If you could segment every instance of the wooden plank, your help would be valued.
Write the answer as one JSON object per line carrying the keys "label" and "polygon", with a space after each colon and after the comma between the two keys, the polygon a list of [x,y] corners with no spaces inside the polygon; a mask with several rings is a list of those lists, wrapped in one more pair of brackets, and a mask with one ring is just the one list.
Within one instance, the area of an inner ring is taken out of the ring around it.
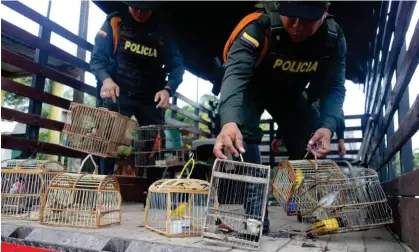
{"label": "wooden plank", "polygon": [[46,28],[76,44],[90,51],[94,50],[93,49],[93,45],[80,37],[69,31],[63,27],[52,21],[48,18],[40,14],[29,7],[20,2],[16,1],[2,1],[1,3],[6,6],[26,17]]}
{"label": "wooden plank", "polygon": [[378,135],[375,139],[371,154],[375,153],[379,145],[383,139],[385,134],[396,111],[399,103],[410,82],[419,62],[419,21],[417,21],[414,33],[410,44],[402,65],[400,69],[400,74],[397,79],[393,90],[391,96],[390,102],[386,106],[386,115],[383,121],[383,127],[379,129]]}
{"label": "wooden plank", "polygon": [[196,134],[204,136],[209,137],[209,134],[199,129],[194,126],[181,122],[175,119],[169,117],[165,117],[165,120],[167,124],[178,126],[185,130],[190,132]]}
{"label": "wooden plank", "polygon": [[[362,119],[360,118],[364,115],[358,114],[354,114],[356,115],[346,115],[344,116],[345,120]],[[271,122],[272,121],[274,120],[272,119],[262,119],[261,121],[260,119],[260,124],[267,124]]]}
{"label": "wooden plank", "polygon": [[195,102],[188,98],[177,92],[173,95],[175,96],[179,99],[180,99],[192,106],[204,112],[208,113],[210,117],[213,116],[213,111],[206,108],[200,104]]}
{"label": "wooden plank", "polygon": [[190,112],[180,108],[175,105],[171,104],[169,104],[169,107],[171,110],[181,114],[195,121],[195,122],[199,122],[208,126],[212,125],[211,124],[211,122],[206,121],[202,119],[199,115],[196,115]]}
{"label": "wooden plank", "polygon": [[2,48],[1,51],[1,57],[2,61],[3,61],[33,73],[58,82],[62,84],[73,88],[91,95],[96,96],[96,88],[88,85],[69,76],[61,73],[55,70],[38,64],[24,57],[17,54],[6,49]]}
{"label": "wooden plank", "polygon": [[[362,142],[362,138],[347,138],[349,139],[344,139],[345,143],[360,143]],[[261,141],[261,145],[270,145],[272,141],[273,140],[268,140],[270,141]],[[338,143],[338,140],[337,139],[331,139],[331,143],[336,143],[334,144]]]}
{"label": "wooden plank", "polygon": [[1,135],[1,145],[3,149],[8,149],[17,150],[28,153],[34,153],[35,151],[38,153],[43,153],[47,154],[64,156],[68,157],[83,158],[87,155],[86,154],[78,151],[67,148],[63,146],[58,145],[44,142],[37,142],[39,141],[15,137],[6,135]]}
{"label": "wooden plank", "polygon": [[68,110],[70,106],[71,101],[42,91],[38,89],[33,88],[3,77],[1,77],[1,89],[6,91],[20,95],[28,98],[36,100]]}
{"label": "wooden plank", "polygon": [[386,182],[382,184],[383,189],[387,195],[392,196],[419,196],[419,169],[417,169],[396,178],[392,180]]}
{"label": "wooden plank", "polygon": [[414,251],[419,251],[419,198],[393,197],[388,197],[389,203],[392,210],[394,220],[394,224],[390,226],[395,233],[399,235],[400,239],[410,247]]}
{"label": "wooden plank", "polygon": [[[358,150],[347,150],[346,154],[349,155],[356,155],[358,152]],[[280,153],[275,153],[275,156],[286,156],[289,154],[286,152],[278,152]],[[262,151],[261,154],[263,156],[269,156],[270,154],[270,152],[268,151]],[[332,151],[327,155],[338,155],[338,151]]]}
{"label": "wooden plank", "polygon": [[3,107],[1,107],[1,118],[7,120],[19,122],[25,124],[57,131],[62,131],[63,127],[64,127],[64,123],[46,118],[36,115],[22,112],[15,110]]}
{"label": "wooden plank", "polygon": [[88,63],[78,58],[55,46],[46,41],[43,40],[36,36],[35,36],[28,32],[2,19],[1,22],[1,30],[6,33],[35,47],[47,52],[52,56],[65,61],[81,69],[86,71],[90,71],[90,67]]}

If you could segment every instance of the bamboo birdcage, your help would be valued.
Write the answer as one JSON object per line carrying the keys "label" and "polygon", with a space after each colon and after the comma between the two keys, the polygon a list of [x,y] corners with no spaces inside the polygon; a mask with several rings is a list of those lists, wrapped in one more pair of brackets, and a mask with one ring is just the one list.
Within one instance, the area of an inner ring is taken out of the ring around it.
{"label": "bamboo birdcage", "polygon": [[[306,231],[308,236],[318,236],[333,233],[339,233],[363,230],[379,227],[393,222],[391,210],[387,203],[387,198],[380,184],[379,178],[377,173],[371,169],[359,168],[352,169],[347,173],[343,173],[334,161],[330,160],[321,160],[317,161],[317,168],[315,162],[307,160],[302,160],[298,161],[282,161],[279,166],[277,174],[273,183],[274,190],[281,203],[285,202],[285,209],[289,214],[289,202],[291,198],[295,206],[295,214],[301,215],[303,223],[311,224],[310,229]],[[303,178],[300,186],[296,189],[297,171],[298,169],[302,170]],[[311,169],[308,167],[312,165]]]}
{"label": "bamboo birdcage", "polygon": [[[209,184],[207,181],[195,179],[189,179],[196,164],[192,156],[184,167],[177,179],[164,179],[156,181],[149,187],[146,206],[145,217],[145,227],[150,230],[160,233],[168,237],[193,237],[201,235],[201,228],[204,221],[209,188]],[[193,165],[186,180],[181,178],[185,170],[191,162]]]}
{"label": "bamboo birdcage", "polygon": [[70,113],[66,119],[63,131],[63,138],[60,145],[83,152],[103,157],[116,157],[117,155],[118,147],[122,145],[129,146],[133,140],[134,132],[136,125],[136,121],[131,119],[116,112],[111,111],[105,108],[97,108],[72,102],[70,106]]}
{"label": "bamboo birdcage", "polygon": [[45,192],[47,191],[49,183],[56,174],[65,172],[65,168],[60,162],[46,160],[24,159],[10,159],[2,161],[1,170],[1,213],[3,218],[15,219],[38,220],[39,218],[39,214]]}
{"label": "bamboo birdcage", "polygon": [[149,125],[136,128],[137,136],[135,142],[135,166],[144,168],[149,167],[161,167],[182,166],[186,163],[188,152],[184,147],[189,138],[182,135],[182,131],[181,127],[172,125]]}
{"label": "bamboo birdcage", "polygon": [[[42,207],[42,215],[40,221],[41,224],[87,228],[98,228],[113,224],[121,224],[121,198],[120,189],[118,181],[115,177],[107,175],[97,175],[98,168],[90,153],[83,161],[78,173],[63,173],[55,176],[51,183],[45,196],[46,198]],[[94,174],[81,173],[81,169],[89,157],[95,167]]]}
{"label": "bamboo birdcage", "polygon": [[270,177],[270,167],[267,166],[236,161],[216,159],[213,168],[211,181],[210,194],[208,201],[208,208],[204,226],[202,232],[202,238],[206,241],[245,249],[258,250],[260,247],[260,239],[263,229],[263,222],[265,217]]}

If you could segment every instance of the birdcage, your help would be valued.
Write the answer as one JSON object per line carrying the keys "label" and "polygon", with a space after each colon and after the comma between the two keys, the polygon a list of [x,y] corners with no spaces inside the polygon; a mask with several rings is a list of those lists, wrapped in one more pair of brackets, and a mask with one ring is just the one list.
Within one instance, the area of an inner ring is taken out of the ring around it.
{"label": "birdcage", "polygon": [[202,239],[206,241],[244,249],[257,250],[260,248],[260,238],[262,234],[263,222],[265,215],[268,193],[270,177],[270,167],[268,166],[246,163],[242,161],[224,160],[216,159],[213,168],[211,181],[210,194],[208,201],[208,208],[202,233]]}
{"label": "birdcage", "polygon": [[[97,175],[97,166],[93,160],[92,155],[88,155],[83,161],[78,173],[61,173],[54,177],[49,186],[44,203],[41,210],[42,214],[40,221],[41,224],[87,228],[98,228],[116,223],[121,224],[121,200],[120,189],[118,181],[115,177],[107,175]],[[81,173],[81,169],[89,157],[95,168],[93,174]]]}
{"label": "birdcage", "polygon": [[[163,234],[168,237],[192,237],[201,235],[201,228],[205,219],[205,213],[209,190],[209,184],[206,180],[190,179],[195,163],[193,156],[185,165],[177,179],[165,179],[159,180],[152,184],[149,188],[146,206],[145,217],[145,227],[150,230]],[[182,176],[190,163],[192,163],[192,168],[186,179],[182,179]]]}
{"label": "birdcage", "polygon": [[315,205],[313,192],[315,194],[317,186],[321,184],[330,182],[332,178],[337,179],[344,179],[345,177],[340,170],[338,165],[333,160],[280,160],[277,171],[272,182],[272,194],[279,204],[285,211],[288,216],[296,215],[299,211],[310,210]]}
{"label": "birdcage", "polygon": [[54,176],[61,172],[65,172],[65,168],[60,162],[46,160],[24,159],[10,159],[2,161],[1,174],[1,212],[2,218],[16,219],[37,220],[39,219],[39,213],[42,203],[43,197],[48,188],[49,183]]}
{"label": "birdcage", "polygon": [[188,150],[183,146],[188,142],[192,143],[192,140],[182,134],[183,130],[181,127],[172,125],[151,125],[147,126],[142,126],[137,129],[137,137],[135,141],[135,163],[136,167],[159,167],[182,166],[185,164],[188,157]]}
{"label": "birdcage", "polygon": [[90,154],[92,154],[103,157],[116,157],[118,148],[120,145],[130,146],[133,140],[136,126],[136,121],[133,120],[116,112],[113,112],[105,108],[98,108],[76,103],[71,103],[70,108],[70,112],[66,118],[63,130],[63,137],[61,143],[63,146]]}
{"label": "birdcage", "polygon": [[320,160],[316,161],[304,160],[299,161],[283,161],[279,164],[279,168],[273,184],[276,197],[282,204],[287,212],[290,213],[290,201],[295,207],[295,214],[301,215],[302,221],[304,223],[310,224],[310,228],[305,232],[310,236],[318,236],[333,233],[338,233],[363,230],[379,227],[393,222],[391,210],[387,203],[387,199],[380,183],[378,175],[374,170],[362,168],[350,168],[349,172],[342,172],[335,162],[331,160]]}

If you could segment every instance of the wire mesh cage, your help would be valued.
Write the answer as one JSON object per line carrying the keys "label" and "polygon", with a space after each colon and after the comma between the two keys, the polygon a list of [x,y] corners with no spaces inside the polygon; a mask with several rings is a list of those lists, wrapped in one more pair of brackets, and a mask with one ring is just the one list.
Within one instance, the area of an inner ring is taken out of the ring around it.
{"label": "wire mesh cage", "polygon": [[181,166],[185,164],[188,157],[188,151],[183,146],[188,142],[192,142],[192,140],[183,136],[181,127],[172,125],[150,125],[148,126],[142,126],[137,129],[137,134],[135,142],[135,163],[136,167],[160,167]]}
{"label": "wire mesh cage", "polygon": [[313,165],[313,161],[305,160],[299,161],[282,161],[274,181],[274,191],[288,213],[291,199],[295,209],[294,213],[301,215],[303,223],[311,224],[311,227],[305,232],[309,236],[318,236],[333,233],[339,233],[363,230],[379,227],[393,222],[391,209],[388,205],[386,196],[380,184],[378,175],[374,170],[362,168],[350,169],[348,173],[343,173],[334,161],[328,160],[321,160],[314,162],[314,166],[310,171],[308,163]]}
{"label": "wire mesh cage", "polygon": [[[205,213],[209,190],[209,184],[207,181],[195,179],[189,179],[195,166],[195,162],[192,156],[184,167],[177,179],[165,179],[159,180],[152,184],[149,188],[146,206],[145,217],[145,227],[150,230],[163,234],[168,237],[192,237],[201,235],[201,228],[205,219]],[[186,179],[181,178],[185,170],[191,162],[193,166]]]}
{"label": "wire mesh cage", "polygon": [[63,146],[90,154],[92,154],[103,157],[116,157],[117,155],[118,147],[122,145],[129,146],[131,145],[134,138],[135,129],[136,125],[136,121],[131,119],[116,112],[113,112],[105,108],[97,108],[72,102],[70,106],[70,112],[67,116],[63,130],[63,137],[61,143]]}
{"label": "wire mesh cage", "polygon": [[[54,177],[45,196],[46,198],[42,207],[42,215],[40,221],[41,224],[87,228],[98,228],[113,224],[121,224],[121,198],[120,189],[118,181],[115,177],[107,175],[97,175],[97,167],[91,155],[88,155],[83,161],[78,173],[61,173]],[[81,173],[81,169],[89,157],[95,167],[94,174]]]}
{"label": "wire mesh cage", "polygon": [[262,234],[263,222],[265,215],[270,177],[270,167],[266,166],[236,161],[216,159],[213,167],[207,213],[202,232],[202,236],[203,240],[214,243],[219,243],[238,248],[257,250],[260,248],[260,238]]}
{"label": "wire mesh cage", "polygon": [[49,183],[56,174],[65,172],[65,168],[60,162],[46,160],[24,159],[11,159],[2,161],[1,168],[1,218],[35,220],[39,220],[39,214],[42,203],[43,197],[48,188]]}

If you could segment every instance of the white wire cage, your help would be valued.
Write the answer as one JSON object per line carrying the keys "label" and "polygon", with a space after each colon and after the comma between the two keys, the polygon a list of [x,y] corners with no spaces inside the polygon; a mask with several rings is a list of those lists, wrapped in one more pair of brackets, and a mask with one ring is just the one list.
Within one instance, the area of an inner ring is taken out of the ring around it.
{"label": "white wire cage", "polygon": [[[149,187],[145,213],[145,227],[150,230],[160,233],[168,237],[193,237],[200,236],[203,223],[204,223],[209,190],[209,184],[207,181],[190,178],[195,166],[195,162],[192,157],[186,164],[177,179],[164,179],[156,181]],[[186,179],[182,179],[182,175],[190,163],[192,163],[192,168]]]}
{"label": "white wire cage", "polygon": [[134,139],[136,121],[131,119],[116,112],[111,111],[105,108],[98,108],[72,102],[65,123],[63,130],[62,139],[60,143],[63,146],[89,154],[93,154],[102,157],[118,157],[118,146],[131,146]]}
{"label": "white wire cage", "polygon": [[183,166],[188,158],[189,150],[185,149],[185,144],[193,142],[191,138],[183,135],[183,127],[171,125],[150,125],[146,126],[141,126],[136,129],[135,152],[135,166],[144,168],[149,167],[160,167]]}
{"label": "white wire cage", "polygon": [[222,244],[239,248],[254,250],[259,250],[267,201],[270,177],[270,167],[266,166],[236,161],[216,159],[213,168],[211,180],[210,195],[208,201],[208,208],[204,226],[202,230],[202,239],[209,242]]}
{"label": "white wire cage", "polygon": [[[391,209],[388,205],[386,196],[380,184],[379,178],[377,173],[371,169],[359,168],[351,168],[349,172],[343,173],[334,161],[330,160],[320,160],[316,161],[304,160],[297,161],[285,161],[281,162],[273,185],[276,197],[279,199],[281,204],[289,215],[301,215],[303,223],[311,224],[311,228],[306,231],[307,236],[318,236],[333,233],[339,233],[371,229],[383,226],[393,222]],[[290,208],[292,204],[294,209]]]}
{"label": "white wire cage", "polygon": [[[55,176],[51,182],[45,197],[44,205],[42,205],[40,223],[45,225],[64,226],[84,228],[99,228],[114,224],[120,224],[122,212],[121,209],[122,198],[121,198],[119,182],[114,176],[104,175],[97,175],[97,166],[94,161],[92,156],[88,155],[83,161],[78,173],[62,173]],[[94,174],[80,173],[85,163],[89,158],[95,167]]]}
{"label": "white wire cage", "polygon": [[2,218],[13,219],[39,220],[40,214],[39,214],[44,197],[43,197],[48,188],[49,184],[53,177],[60,173],[65,172],[65,168],[60,162],[46,160],[26,159],[10,159],[2,161],[1,166],[1,212]]}

